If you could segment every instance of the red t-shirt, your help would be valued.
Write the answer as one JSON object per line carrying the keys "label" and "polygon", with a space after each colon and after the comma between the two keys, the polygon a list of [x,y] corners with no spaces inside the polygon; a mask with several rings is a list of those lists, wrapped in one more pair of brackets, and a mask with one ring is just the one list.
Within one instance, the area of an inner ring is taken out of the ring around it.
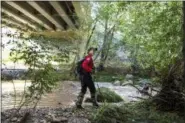
{"label": "red t-shirt", "polygon": [[85,58],[85,59],[82,64],[82,68],[87,72],[92,72],[92,70],[94,66],[93,62],[92,55],[87,55]]}

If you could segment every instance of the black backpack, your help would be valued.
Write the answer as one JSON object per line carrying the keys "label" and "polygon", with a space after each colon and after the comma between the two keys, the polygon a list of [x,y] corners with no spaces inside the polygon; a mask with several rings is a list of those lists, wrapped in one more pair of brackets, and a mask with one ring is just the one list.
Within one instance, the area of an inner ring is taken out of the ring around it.
{"label": "black backpack", "polygon": [[84,57],[82,60],[81,58],[81,60],[77,62],[75,69],[75,77],[81,75],[83,72],[82,64],[85,59]]}

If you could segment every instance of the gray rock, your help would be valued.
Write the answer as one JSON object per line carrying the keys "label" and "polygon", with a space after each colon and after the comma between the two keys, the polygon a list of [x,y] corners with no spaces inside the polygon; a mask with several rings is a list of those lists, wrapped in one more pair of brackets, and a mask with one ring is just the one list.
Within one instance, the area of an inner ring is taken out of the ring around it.
{"label": "gray rock", "polygon": [[47,115],[44,117],[48,120],[46,121],[53,121],[54,117],[55,118],[54,114],[51,114],[49,111],[48,115]]}
{"label": "gray rock", "polygon": [[56,117],[58,118],[54,118],[51,122],[52,123],[56,123],[67,122],[69,120],[65,117]]}
{"label": "gray rock", "polygon": [[[48,122],[44,119],[39,122],[41,123],[46,123]],[[35,123],[36,123],[36,122],[35,121]]]}
{"label": "gray rock", "polygon": [[140,86],[143,86],[148,83],[151,83],[151,80],[147,79],[144,79],[140,78],[138,83],[139,83]]}
{"label": "gray rock", "polygon": [[10,121],[8,120],[2,120],[4,119],[0,120],[3,122],[0,123],[10,123]]}
{"label": "gray rock", "polygon": [[46,118],[48,122],[49,121],[52,123],[56,123],[67,122],[68,119],[65,117],[56,117],[56,115],[50,112],[49,112],[47,116],[46,114]]}
{"label": "gray rock", "polygon": [[133,81],[131,80],[127,80],[129,81],[125,81],[122,85],[123,86],[130,85],[128,84],[133,84]]}
{"label": "gray rock", "polygon": [[15,117],[11,119],[12,122],[16,122],[18,119],[19,118]]}
{"label": "gray rock", "polygon": [[[41,123],[47,123],[45,119],[45,121],[45,122],[44,121],[44,120],[42,120],[34,119],[34,123]],[[39,122],[39,121],[40,121],[41,122]]]}
{"label": "gray rock", "polygon": [[125,77],[126,81],[127,80],[133,79],[133,75],[131,74],[127,74]]}
{"label": "gray rock", "polygon": [[70,119],[69,117],[68,123],[91,123],[88,119],[84,118],[80,117],[82,118],[76,117],[71,117]]}
{"label": "gray rock", "polygon": [[115,80],[117,78],[115,76],[111,76],[113,77],[111,78]]}
{"label": "gray rock", "polygon": [[118,80],[116,80],[113,84],[113,85],[118,86],[122,85],[120,84],[122,83]]}

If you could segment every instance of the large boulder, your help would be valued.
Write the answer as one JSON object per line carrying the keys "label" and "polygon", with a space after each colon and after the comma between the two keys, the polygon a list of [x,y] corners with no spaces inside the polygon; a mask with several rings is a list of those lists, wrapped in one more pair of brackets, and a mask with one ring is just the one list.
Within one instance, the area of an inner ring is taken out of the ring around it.
{"label": "large boulder", "polygon": [[[97,92],[97,101],[100,102],[107,102],[112,103],[119,102],[123,101],[122,97],[117,94],[113,91],[112,91],[108,88],[102,87],[98,89]],[[86,98],[85,102],[91,102],[91,99],[90,98]]]}

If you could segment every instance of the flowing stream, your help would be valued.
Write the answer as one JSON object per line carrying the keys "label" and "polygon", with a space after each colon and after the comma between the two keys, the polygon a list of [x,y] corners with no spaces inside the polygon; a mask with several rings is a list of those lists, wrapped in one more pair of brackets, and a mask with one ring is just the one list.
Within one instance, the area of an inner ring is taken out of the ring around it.
{"label": "flowing stream", "polygon": [[[50,93],[43,95],[42,98],[38,104],[38,107],[67,107],[73,105],[80,90],[80,84],[79,82],[65,81],[60,83],[59,83],[57,87]],[[31,83],[29,80],[26,84],[26,86],[25,85],[24,81],[19,81],[15,80],[16,97],[16,101],[15,100],[14,91],[14,87],[12,83],[10,82],[2,82],[2,110],[10,109],[18,106],[19,104],[24,91],[24,87],[30,87]],[[131,86],[116,86],[111,83],[105,82],[96,82],[95,84],[97,88],[97,92],[98,91],[98,87],[104,87],[109,88],[114,91],[123,98],[125,102],[136,101],[139,99],[133,97],[141,97],[143,96],[139,93],[138,93],[137,89]],[[89,96],[89,92],[87,92],[86,97]],[[16,102],[16,106],[15,103]]]}

